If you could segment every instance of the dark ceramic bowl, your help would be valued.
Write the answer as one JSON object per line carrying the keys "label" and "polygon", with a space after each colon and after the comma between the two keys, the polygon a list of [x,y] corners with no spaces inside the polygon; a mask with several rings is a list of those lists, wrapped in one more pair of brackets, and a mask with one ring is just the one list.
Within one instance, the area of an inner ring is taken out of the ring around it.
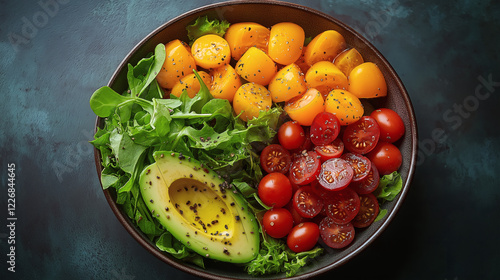
{"label": "dark ceramic bowl", "polygon": [[[187,41],[185,27],[193,22],[197,17],[207,15],[211,18],[225,19],[231,23],[250,21],[256,22],[269,27],[279,22],[288,21],[294,22],[303,27],[307,37],[316,35],[325,30],[332,29],[336,30],[343,35],[348,45],[359,50],[365,60],[376,63],[384,74],[388,85],[388,96],[376,100],[378,106],[392,108],[401,116],[406,126],[405,137],[397,142],[402,153],[403,161],[400,171],[403,179],[403,191],[391,202],[383,205],[388,211],[387,215],[380,221],[376,222],[366,229],[362,230],[357,230],[355,239],[351,245],[341,251],[325,248],[325,254],[316,259],[313,264],[307,266],[296,276],[289,279],[304,279],[314,277],[340,266],[361,252],[381,234],[396,214],[409,188],[415,168],[417,149],[417,129],[412,105],[407,92],[400,79],[383,55],[358,33],[338,20],[330,16],[309,8],[291,3],[263,1],[230,1],[202,7],[188,12],[173,19],[159,27],[137,44],[125,58],[114,73],[108,85],[119,93],[127,89],[126,71],[128,63],[135,64],[153,50],[158,43],[166,43],[174,39],[179,39]],[[166,263],[178,269],[196,276],[211,279],[253,279],[247,273],[240,269],[224,263],[209,262],[205,270],[183,262],[157,249],[134,225],[115,201],[115,193],[111,190],[105,190],[104,193],[114,213],[130,234],[143,246],[154,255]],[[101,172],[100,155],[96,149],[95,157],[98,174]],[[285,278],[285,275],[269,275],[258,279],[266,279]],[[96,126],[102,126],[101,121],[98,117]]]}

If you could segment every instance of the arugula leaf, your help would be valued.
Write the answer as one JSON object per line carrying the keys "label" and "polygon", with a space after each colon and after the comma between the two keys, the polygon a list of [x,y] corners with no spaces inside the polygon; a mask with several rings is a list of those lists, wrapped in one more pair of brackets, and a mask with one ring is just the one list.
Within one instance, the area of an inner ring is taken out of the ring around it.
{"label": "arugula leaf", "polygon": [[186,27],[188,39],[190,40],[189,44],[191,45],[196,39],[204,35],[211,34],[215,34],[221,36],[223,36],[230,25],[229,21],[224,20],[220,21],[216,19],[210,21],[206,15],[202,17],[198,17],[194,23]]}

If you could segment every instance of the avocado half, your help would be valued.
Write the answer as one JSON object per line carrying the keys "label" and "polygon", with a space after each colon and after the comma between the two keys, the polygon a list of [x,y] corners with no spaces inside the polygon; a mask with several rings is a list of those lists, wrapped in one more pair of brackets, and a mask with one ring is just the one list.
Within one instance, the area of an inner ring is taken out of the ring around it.
{"label": "avocado half", "polygon": [[205,257],[221,261],[235,263],[247,263],[256,257],[259,250],[260,242],[258,222],[241,195],[234,187],[230,187],[220,176],[197,161],[174,152],[156,152],[154,156],[155,162],[144,169],[140,176],[139,182],[141,193],[146,204],[153,215],[175,238],[194,251]]}

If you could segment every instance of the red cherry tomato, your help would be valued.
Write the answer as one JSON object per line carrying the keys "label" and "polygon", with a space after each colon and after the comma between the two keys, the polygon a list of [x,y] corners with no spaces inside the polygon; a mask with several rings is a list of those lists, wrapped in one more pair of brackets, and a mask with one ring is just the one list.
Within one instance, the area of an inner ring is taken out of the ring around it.
{"label": "red cherry tomato", "polygon": [[360,200],[358,195],[354,191],[348,188],[341,190],[332,192],[328,199],[325,202],[325,207],[327,216],[331,218],[334,223],[341,224],[345,224],[351,222],[358,213],[360,209]]}
{"label": "red cherry tomato", "polygon": [[320,155],[322,163],[323,162],[332,158],[336,158],[341,156],[344,150],[344,145],[341,139],[337,138],[330,144],[323,145],[319,146],[315,146],[314,151],[318,153]]}
{"label": "red cherry tomato", "polygon": [[307,251],[312,249],[317,243],[320,234],[319,229],[317,224],[312,222],[306,222],[294,226],[288,235],[287,240],[287,245],[293,252],[297,253]]}
{"label": "red cherry tomato", "polygon": [[379,172],[375,166],[375,164],[371,164],[371,169],[368,175],[365,179],[355,182],[350,182],[352,183],[348,186],[352,189],[357,193],[360,194],[365,194],[370,193],[376,190],[379,184],[380,178]]}
{"label": "red cherry tomato", "polygon": [[310,135],[312,143],[316,145],[323,145],[328,144],[332,142],[336,139],[340,132],[340,122],[334,114],[327,112],[322,112],[317,114],[312,123],[310,129]]}
{"label": "red cherry tomato", "polygon": [[258,188],[258,193],[259,197],[265,205],[275,208],[280,208],[286,205],[290,200],[292,196],[292,186],[289,180],[286,176],[281,173],[274,172],[276,173],[271,173],[263,177],[259,183]]}
{"label": "red cherry tomato", "polygon": [[386,108],[381,108],[373,111],[370,115],[372,117],[376,120],[379,126],[380,130],[380,140],[386,142],[393,143],[398,140],[404,135],[405,131],[405,126],[403,121],[399,115],[394,111],[390,109]]}
{"label": "red cherry tomato", "polygon": [[332,248],[338,249],[343,248],[349,245],[353,241],[355,234],[355,230],[352,224],[350,223],[343,225],[339,225],[332,221],[330,217],[325,217],[320,223],[319,227],[320,231],[321,237],[325,244]]}
{"label": "red cherry tomato", "polygon": [[276,209],[271,209],[266,212],[263,217],[262,225],[266,233],[270,236],[276,238],[281,238],[286,236],[290,231],[293,227],[293,218],[291,213],[287,209],[283,208],[274,208]]}
{"label": "red cherry tomato", "polygon": [[321,168],[320,172],[318,176],[318,181],[321,186],[326,190],[331,191],[340,190],[346,188],[352,180],[354,173],[353,169],[350,164],[346,161],[340,158],[335,158],[328,160],[321,164]]}
{"label": "red cherry tomato", "polygon": [[398,170],[402,163],[402,156],[400,150],[394,145],[390,143],[384,142],[379,142],[376,146],[367,156],[370,160],[376,167],[381,175],[386,175]]}
{"label": "red cherry tomato", "polygon": [[323,200],[315,193],[314,189],[310,186],[304,186],[295,192],[293,199],[293,205],[296,211],[303,217],[308,218],[312,218],[321,212],[323,205]]}
{"label": "red cherry tomato", "polygon": [[380,136],[380,129],[375,119],[371,117],[367,116],[363,116],[361,119],[347,126],[344,132],[343,136],[343,140],[345,147],[348,151],[360,154],[365,154],[369,152],[374,148],[378,141]]}
{"label": "red cherry tomato", "polygon": [[309,184],[315,180],[320,171],[321,165],[318,154],[313,151],[309,151],[296,155],[290,168],[290,172],[289,174],[291,182],[298,185],[304,185]]}
{"label": "red cherry tomato", "polygon": [[309,221],[309,219],[307,218],[302,217],[297,211],[294,206],[293,198],[287,205],[285,208],[290,212],[293,218],[293,221],[294,225],[297,225],[301,223]]}
{"label": "red cherry tomato", "polygon": [[285,149],[289,150],[293,150],[298,148],[302,146],[306,140],[306,136],[304,130],[300,124],[295,121],[289,121],[281,125],[278,131],[278,138],[279,142]]}
{"label": "red cherry tomato", "polygon": [[287,150],[278,144],[272,144],[265,147],[262,151],[260,155],[260,164],[264,171],[268,173],[278,172],[284,174],[288,172],[291,164],[291,156],[288,150]]}
{"label": "red cherry tomato", "polygon": [[370,194],[363,194],[359,196],[360,202],[360,208],[359,212],[353,220],[352,223],[354,227],[359,228],[363,228],[367,227],[373,223],[379,212],[379,205],[377,199],[373,194],[369,193]]}
{"label": "red cherry tomato", "polygon": [[369,159],[359,154],[351,153],[346,153],[341,156],[341,158],[345,160],[350,164],[354,171],[354,173],[352,181],[355,182],[360,181],[366,178],[368,175],[371,169],[371,163]]}

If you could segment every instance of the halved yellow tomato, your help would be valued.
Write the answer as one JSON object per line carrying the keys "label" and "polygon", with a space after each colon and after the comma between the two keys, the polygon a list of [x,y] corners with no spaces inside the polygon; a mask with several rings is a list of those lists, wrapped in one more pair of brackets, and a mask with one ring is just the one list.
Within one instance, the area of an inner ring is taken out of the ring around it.
{"label": "halved yellow tomato", "polygon": [[166,57],[165,61],[160,71],[156,77],[158,84],[162,87],[168,89],[172,89],[175,84],[183,77],[189,74],[193,74],[193,70],[196,70],[196,63],[191,53],[190,47],[184,42],[177,39],[171,41],[165,45]]}
{"label": "halved yellow tomato", "polygon": [[211,71],[212,78],[212,82],[210,92],[214,98],[226,99],[231,103],[235,94],[238,89],[242,84],[239,76],[231,65],[227,63],[227,65],[217,68],[216,68]]}
{"label": "halved yellow tomato", "polygon": [[[200,84],[194,73],[182,77],[183,78],[176,83],[172,89],[171,94],[176,95],[174,96],[180,97],[183,91],[185,90],[190,98],[192,98],[199,92],[200,88]],[[210,88],[211,82],[212,81],[211,76],[207,73],[203,71],[198,71],[198,73],[207,87]]]}
{"label": "halved yellow tomato", "polygon": [[348,91],[339,89],[335,89],[330,92],[327,97],[325,101],[325,111],[336,115],[341,125],[347,125],[352,123],[360,119],[363,115],[364,109],[359,99],[353,94]]}
{"label": "halved yellow tomato", "polygon": [[220,36],[213,34],[207,34],[196,39],[191,47],[191,52],[194,58],[197,65],[203,68],[207,69],[216,68],[225,65],[229,63],[231,58],[231,53],[230,48],[228,43],[225,39]]}
{"label": "halved yellow tomato", "polygon": [[287,101],[296,96],[302,95],[307,90],[307,86],[303,74],[298,66],[293,63],[289,65],[282,68],[269,83],[268,88],[271,94],[273,102],[278,102]]}
{"label": "halved yellow tomato", "polygon": [[353,69],[350,73],[348,78],[349,82],[348,90],[353,94],[359,98],[371,98],[382,97],[387,95],[387,85],[383,74],[376,64],[370,62],[366,62],[359,65]]}
{"label": "halved yellow tomato", "polygon": [[334,30],[327,30],[314,37],[308,45],[304,56],[305,61],[311,66],[319,61],[331,61],[341,52],[346,48],[346,42],[343,36],[338,32]]}
{"label": "halved yellow tomato", "polygon": [[361,64],[365,62],[362,56],[355,48],[351,48],[351,49],[344,51],[337,56],[334,61],[334,65],[335,65],[347,76],[349,75],[352,69]]}
{"label": "halved yellow tomato", "polygon": [[320,113],[324,111],[324,100],[321,93],[317,90],[313,88],[310,88],[302,95],[294,98],[285,103],[284,111],[289,115],[291,119],[296,121],[300,124],[304,126],[310,126],[312,123],[315,116]]}
{"label": "halved yellow tomato", "polygon": [[233,103],[233,107],[236,114],[241,116],[238,117],[246,122],[246,121],[250,120],[259,116],[260,111],[266,111],[270,109],[272,105],[271,97],[270,93],[267,88],[263,86],[256,83],[245,83],[239,88],[234,96]]}
{"label": "halved yellow tomato", "polygon": [[327,94],[333,89],[346,89],[348,86],[348,80],[346,76],[331,62],[327,61],[319,61],[310,67],[306,73],[305,77],[308,87],[315,88],[322,93],[323,97],[326,98]]}
{"label": "halved yellow tomato", "polygon": [[263,51],[255,47],[251,47],[246,51],[237,63],[235,67],[236,72],[244,79],[250,82],[254,82],[262,85],[267,86],[276,73],[277,69],[275,62]]}
{"label": "halved yellow tomato", "polygon": [[269,56],[277,63],[283,65],[287,65],[295,62],[301,55],[305,37],[305,33],[302,27],[292,22],[282,22],[271,26],[268,50]]}
{"label": "halved yellow tomato", "polygon": [[260,49],[265,52],[267,52],[268,44],[269,40],[270,30],[267,28],[257,23],[251,22],[241,22],[239,23],[235,23],[230,25],[226,32],[224,36],[230,47],[232,56],[235,60],[239,60],[244,53],[251,47],[256,47]]}

